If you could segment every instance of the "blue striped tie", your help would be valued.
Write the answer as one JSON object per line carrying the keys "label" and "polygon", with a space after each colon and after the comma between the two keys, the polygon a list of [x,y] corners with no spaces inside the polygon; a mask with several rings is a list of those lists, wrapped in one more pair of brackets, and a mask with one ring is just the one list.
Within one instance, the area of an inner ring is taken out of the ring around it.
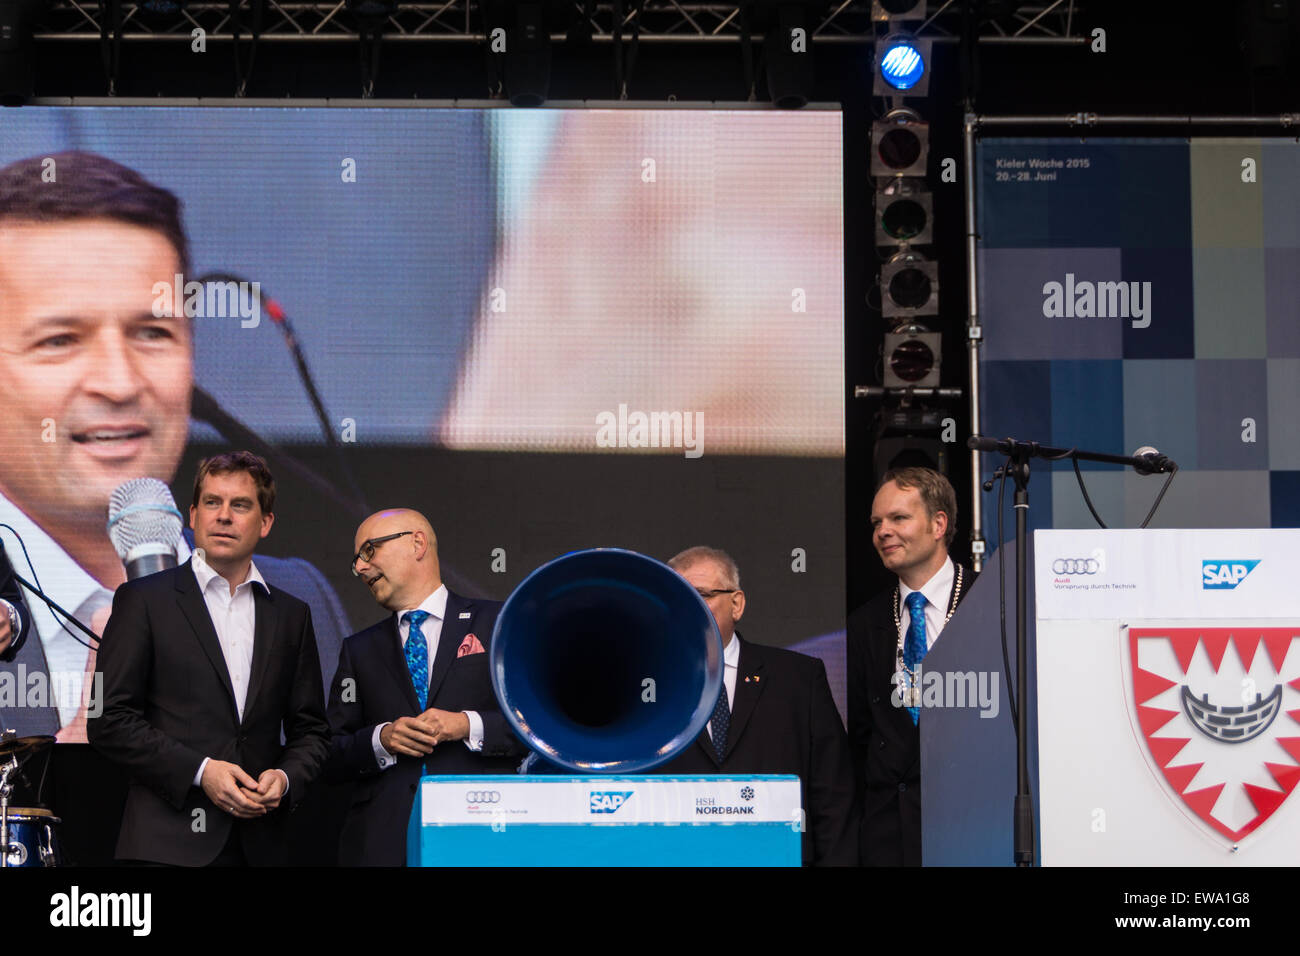
{"label": "blue striped tie", "polygon": [[[927,600],[921,592],[915,590],[906,598],[906,605],[909,612],[910,620],[905,639],[904,652],[904,666],[915,676],[928,650],[924,610]],[[909,706],[908,710],[915,726],[919,723],[920,708]],[[913,677],[913,686],[919,694],[919,685]]]}
{"label": "blue striped tie", "polygon": [[419,705],[423,712],[427,704],[428,682],[428,654],[427,641],[421,629],[421,624],[430,616],[429,612],[422,610],[414,610],[403,615],[403,620],[409,622],[409,631],[405,646],[405,658]]}

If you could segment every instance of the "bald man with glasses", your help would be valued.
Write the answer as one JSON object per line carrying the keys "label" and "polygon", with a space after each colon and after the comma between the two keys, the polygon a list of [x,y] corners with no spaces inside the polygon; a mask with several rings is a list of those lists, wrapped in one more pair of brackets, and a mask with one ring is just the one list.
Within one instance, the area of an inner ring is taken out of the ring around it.
{"label": "bald man with glasses", "polygon": [[351,571],[391,615],[344,641],[328,703],[331,745],[324,772],[327,779],[357,782],[340,840],[340,864],[398,866],[405,864],[406,829],[418,780],[424,774],[480,774],[513,773],[526,750],[509,729],[499,709],[490,681],[487,650],[501,603],[459,597],[442,584],[435,533],[425,516],[405,508],[371,514],[356,531]]}

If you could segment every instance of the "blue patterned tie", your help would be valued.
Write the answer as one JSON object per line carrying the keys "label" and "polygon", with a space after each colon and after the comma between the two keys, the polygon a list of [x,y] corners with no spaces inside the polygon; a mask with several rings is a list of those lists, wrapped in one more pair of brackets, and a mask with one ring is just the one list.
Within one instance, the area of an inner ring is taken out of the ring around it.
{"label": "blue patterned tie", "polygon": [[726,686],[724,681],[711,720],[711,735],[718,762],[722,763],[726,748],[730,716],[730,705]]}
{"label": "blue patterned tie", "polygon": [[[912,674],[916,673],[927,652],[927,638],[924,611],[927,600],[921,592],[915,590],[906,598],[906,605],[909,612],[910,620],[904,643],[904,665]],[[907,707],[915,726],[919,722],[920,707]],[[912,684],[919,690],[920,685]]]}
{"label": "blue patterned tie", "polygon": [[405,646],[405,658],[419,705],[422,711],[426,708],[428,688],[428,654],[427,641],[421,629],[421,625],[430,615],[428,611],[414,610],[403,615],[403,620],[409,622],[409,631]]}

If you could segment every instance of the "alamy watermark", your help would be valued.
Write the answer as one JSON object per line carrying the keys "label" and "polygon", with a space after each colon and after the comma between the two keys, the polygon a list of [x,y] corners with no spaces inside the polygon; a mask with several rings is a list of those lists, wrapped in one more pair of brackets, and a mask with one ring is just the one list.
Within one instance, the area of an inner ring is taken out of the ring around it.
{"label": "alamy watermark", "polygon": [[918,664],[915,683],[910,686],[907,676],[903,671],[896,671],[890,680],[894,687],[890,700],[893,707],[917,706],[923,708],[978,708],[982,719],[996,718],[1000,711],[999,696],[1000,672],[978,671],[928,671]]}
{"label": "alamy watermark", "polygon": [[182,315],[189,318],[241,318],[241,328],[256,328],[260,323],[260,282],[234,281],[185,281],[184,276],[178,272],[171,283],[163,281],[154,283],[151,290],[153,297],[152,312],[155,317],[174,317]]}
{"label": "alamy watermark", "polygon": [[88,718],[98,718],[103,712],[103,673],[95,670],[92,681],[86,681],[87,674],[83,671],[52,671],[48,674],[41,668],[29,671],[25,663],[20,663],[11,671],[0,672],[0,710],[15,708],[55,708],[62,702],[79,698]]}
{"label": "alamy watermark", "polygon": [[700,458],[704,450],[704,413],[683,411],[629,411],[626,403],[620,403],[617,412],[602,411],[596,415],[596,446],[603,448],[682,448],[686,458]]}

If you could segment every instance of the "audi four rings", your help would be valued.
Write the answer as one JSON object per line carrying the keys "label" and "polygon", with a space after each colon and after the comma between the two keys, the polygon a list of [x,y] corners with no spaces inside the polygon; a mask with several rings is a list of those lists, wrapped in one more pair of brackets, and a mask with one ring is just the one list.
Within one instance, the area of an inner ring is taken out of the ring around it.
{"label": "audi four rings", "polygon": [[466,799],[468,803],[486,803],[490,804],[499,803],[501,799],[501,794],[497,791],[470,791],[466,793]]}
{"label": "audi four rings", "polygon": [[1066,559],[1060,558],[1055,560],[1052,566],[1053,574],[1095,574],[1099,569],[1099,561],[1094,558],[1078,558]]}

